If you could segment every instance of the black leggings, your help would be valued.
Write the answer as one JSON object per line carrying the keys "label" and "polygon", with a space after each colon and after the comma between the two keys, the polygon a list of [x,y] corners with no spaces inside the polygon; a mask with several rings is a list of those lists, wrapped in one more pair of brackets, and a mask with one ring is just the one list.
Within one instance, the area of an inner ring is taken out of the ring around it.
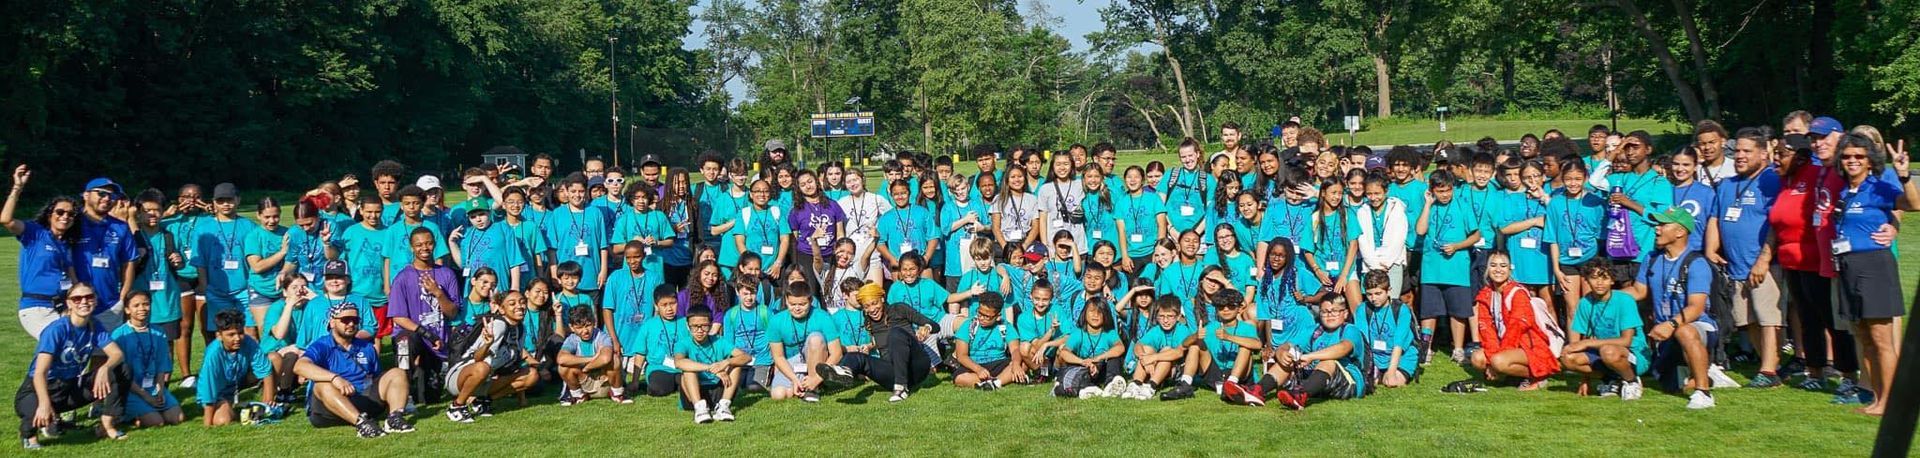
{"label": "black leggings", "polygon": [[929,378],[932,362],[926,351],[909,327],[895,327],[881,340],[878,355],[854,353],[845,355],[842,363],[850,370],[890,389],[896,384],[911,389]]}
{"label": "black leggings", "polygon": [[[1797,331],[1799,344],[1805,351],[1805,365],[1811,369],[1831,367],[1843,373],[1849,373],[1859,370],[1855,343],[1850,331],[1834,329],[1831,279],[1820,275],[1816,272],[1787,269],[1784,271],[1796,314],[1800,319],[1800,327]],[[1830,342],[1833,359],[1829,361],[1827,356]],[[1831,342],[1825,338],[1831,335]]]}
{"label": "black leggings", "polygon": [[[76,410],[98,401],[101,405],[101,415],[106,416],[121,417],[124,413],[125,391],[130,382],[126,367],[122,365],[113,371],[108,396],[97,399],[93,396],[94,371],[88,371],[79,379],[47,379],[48,396],[55,414]],[[24,439],[35,437],[35,430],[31,422],[39,404],[32,382],[32,375],[30,371],[23,381],[15,396],[15,411],[20,419],[19,438]]]}

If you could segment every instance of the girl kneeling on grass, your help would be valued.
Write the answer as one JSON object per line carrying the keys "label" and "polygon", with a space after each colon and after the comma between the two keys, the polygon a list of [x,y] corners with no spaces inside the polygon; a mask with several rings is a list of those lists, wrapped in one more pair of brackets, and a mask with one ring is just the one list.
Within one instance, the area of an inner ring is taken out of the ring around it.
{"label": "girl kneeling on grass", "polygon": [[[1126,351],[1115,328],[1111,308],[1102,299],[1095,299],[1088,302],[1080,314],[1077,327],[1068,333],[1065,345],[1060,350],[1060,360],[1066,366],[1062,370],[1061,383],[1056,386],[1056,395],[1076,395],[1083,399],[1094,397],[1117,397],[1127,389],[1124,363]],[[1081,381],[1086,385],[1070,384],[1069,380]],[[1099,385],[1102,380],[1107,380],[1103,388]]]}
{"label": "girl kneeling on grass", "polygon": [[1481,349],[1471,354],[1471,363],[1491,382],[1504,377],[1521,377],[1520,391],[1529,391],[1542,388],[1548,377],[1560,371],[1560,366],[1557,354],[1564,335],[1545,308],[1524,286],[1512,280],[1510,258],[1505,251],[1496,251],[1489,255],[1487,270],[1487,283],[1476,298],[1474,315],[1478,323]]}

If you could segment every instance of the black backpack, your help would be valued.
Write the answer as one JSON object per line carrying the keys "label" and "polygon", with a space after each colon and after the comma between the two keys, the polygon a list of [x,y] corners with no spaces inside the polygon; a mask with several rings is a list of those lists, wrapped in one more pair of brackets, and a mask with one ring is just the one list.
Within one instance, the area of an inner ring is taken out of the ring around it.
{"label": "black backpack", "polygon": [[[1720,316],[1718,311],[1731,310],[1732,304],[1733,291],[1726,268],[1711,262],[1707,262],[1711,272],[1711,279],[1708,294],[1708,308],[1702,313],[1707,316],[1714,317]],[[1690,267],[1695,260],[1704,260],[1704,254],[1698,251],[1693,251],[1683,257],[1677,274],[1682,281],[1690,276],[1689,271]]]}
{"label": "black backpack", "polygon": [[[454,326],[448,330],[448,342],[452,343],[446,354],[457,358],[465,358],[469,353],[480,341],[480,337],[485,330],[487,324],[497,320],[501,320],[505,318],[497,313],[489,312],[476,316],[473,323]],[[519,351],[520,347],[517,343],[522,337],[523,332],[519,326],[506,326],[505,335],[495,337],[496,341],[503,341],[511,343],[502,347],[503,351]]]}

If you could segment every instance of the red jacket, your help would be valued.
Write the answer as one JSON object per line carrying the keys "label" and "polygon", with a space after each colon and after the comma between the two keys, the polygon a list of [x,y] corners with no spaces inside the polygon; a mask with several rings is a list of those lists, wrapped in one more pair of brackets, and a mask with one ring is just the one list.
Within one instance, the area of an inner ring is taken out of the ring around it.
{"label": "red jacket", "polygon": [[1529,371],[1534,378],[1541,378],[1553,375],[1561,370],[1558,359],[1553,353],[1549,337],[1535,318],[1532,293],[1518,283],[1510,281],[1498,286],[1489,284],[1480,290],[1475,299],[1475,317],[1483,351],[1489,356],[1511,349],[1519,349],[1527,355]]}

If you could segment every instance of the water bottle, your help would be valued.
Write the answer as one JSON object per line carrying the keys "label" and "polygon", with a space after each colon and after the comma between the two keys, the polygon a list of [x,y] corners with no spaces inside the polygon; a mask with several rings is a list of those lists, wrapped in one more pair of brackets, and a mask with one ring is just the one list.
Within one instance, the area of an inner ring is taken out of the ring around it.
{"label": "water bottle", "polygon": [[396,359],[399,368],[404,371],[411,371],[411,353],[410,342],[412,338],[403,338],[397,339],[396,346]]}

